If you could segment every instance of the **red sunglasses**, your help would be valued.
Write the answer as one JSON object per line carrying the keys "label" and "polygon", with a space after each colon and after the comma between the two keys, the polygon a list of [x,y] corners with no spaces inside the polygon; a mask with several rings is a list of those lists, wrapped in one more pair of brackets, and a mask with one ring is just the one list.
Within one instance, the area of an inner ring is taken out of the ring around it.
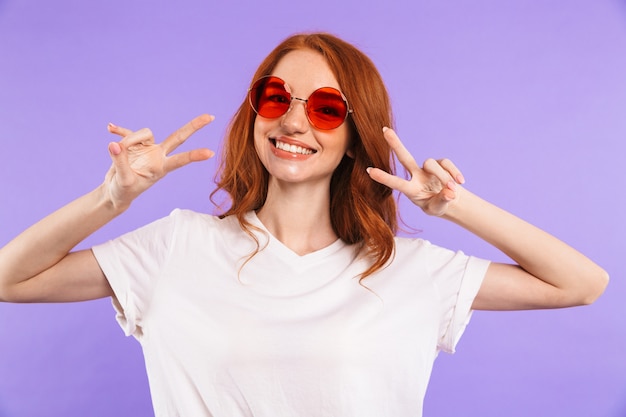
{"label": "red sunglasses", "polygon": [[310,123],[319,130],[331,130],[340,126],[345,120],[348,114],[352,112],[344,95],[337,89],[330,87],[323,87],[316,90],[306,99],[295,97],[289,92],[285,81],[275,76],[268,75],[256,80],[249,90],[249,101],[251,106],[258,115],[267,118],[277,118],[285,114],[290,108],[293,100],[298,100],[304,103],[307,117]]}

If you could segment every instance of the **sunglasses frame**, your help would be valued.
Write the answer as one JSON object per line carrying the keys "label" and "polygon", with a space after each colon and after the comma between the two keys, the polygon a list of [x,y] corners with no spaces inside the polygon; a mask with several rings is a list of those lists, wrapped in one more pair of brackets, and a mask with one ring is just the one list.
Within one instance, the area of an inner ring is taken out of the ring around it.
{"label": "sunglasses frame", "polygon": [[[344,94],[339,90],[333,87],[321,87],[312,92],[306,99],[293,96],[289,90],[286,82],[279,77],[272,75],[265,75],[254,81],[248,91],[248,101],[251,107],[257,115],[267,118],[278,118],[283,116],[291,109],[294,99],[303,102],[307,119],[310,124],[317,129],[322,130],[333,130],[341,126],[348,117],[349,114],[353,113],[353,109],[351,109],[348,101]],[[345,106],[345,115],[339,124],[336,126],[328,128],[318,127],[309,114],[308,102],[313,95],[321,90],[325,90],[326,89],[330,89],[336,92],[343,102]],[[284,90],[289,95],[289,104],[283,114],[273,117],[267,117],[260,114],[253,102],[252,91],[256,89],[262,80],[272,78],[281,82]]]}

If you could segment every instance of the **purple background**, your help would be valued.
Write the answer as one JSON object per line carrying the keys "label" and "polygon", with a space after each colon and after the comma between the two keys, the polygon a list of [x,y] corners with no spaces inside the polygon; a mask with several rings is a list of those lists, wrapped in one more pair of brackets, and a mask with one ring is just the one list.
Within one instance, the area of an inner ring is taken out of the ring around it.
{"label": "purple background", "polygon": [[[606,294],[591,307],[555,311],[476,313],[454,356],[440,354],[426,400],[425,416],[514,416],[626,417],[626,320],[624,272],[626,120],[626,2],[614,0],[510,1],[411,1],[367,4],[361,1],[263,2],[263,6],[243,2],[169,1],[0,0],[0,203],[0,246],[43,216],[98,185],[109,165],[107,121],[131,128],[150,127],[160,139],[198,113],[215,113],[216,122],[195,136],[187,146],[218,147],[229,119],[242,99],[255,67],[277,42],[297,31],[325,30],[340,35],[371,56],[385,78],[393,100],[399,134],[419,162],[429,157],[450,157],[462,168],[471,190],[566,240],[606,268],[613,277]],[[139,344],[119,330],[108,299],[94,302],[56,305],[0,305],[0,417],[55,416],[152,416],[151,405]],[[216,164],[214,160],[179,170],[142,196],[129,211],[80,245],[87,247],[170,213],[176,206],[212,212],[208,197]],[[499,261],[505,257],[461,229],[402,204],[404,221],[423,230],[421,235],[438,244]]]}

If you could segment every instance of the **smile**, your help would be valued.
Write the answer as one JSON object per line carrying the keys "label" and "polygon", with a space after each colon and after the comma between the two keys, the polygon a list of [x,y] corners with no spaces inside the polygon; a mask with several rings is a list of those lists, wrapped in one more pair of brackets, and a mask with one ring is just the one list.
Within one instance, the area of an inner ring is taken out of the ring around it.
{"label": "smile", "polygon": [[278,149],[295,154],[308,155],[312,154],[316,152],[315,150],[309,148],[305,148],[291,144],[292,145],[276,140],[273,141],[275,147]]}

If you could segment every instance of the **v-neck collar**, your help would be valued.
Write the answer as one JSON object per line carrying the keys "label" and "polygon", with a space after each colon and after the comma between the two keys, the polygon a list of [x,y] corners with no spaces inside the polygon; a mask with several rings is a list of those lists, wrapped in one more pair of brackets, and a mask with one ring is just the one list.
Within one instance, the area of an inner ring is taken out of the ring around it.
{"label": "v-neck collar", "polygon": [[262,248],[266,241],[268,247],[279,256],[289,262],[294,262],[302,265],[302,263],[309,264],[313,264],[332,255],[348,245],[339,238],[329,245],[316,251],[302,255],[298,254],[288,247],[273,235],[265,226],[254,211],[251,211],[246,214],[246,220],[256,227],[258,227],[262,232],[253,231],[261,243]]}

